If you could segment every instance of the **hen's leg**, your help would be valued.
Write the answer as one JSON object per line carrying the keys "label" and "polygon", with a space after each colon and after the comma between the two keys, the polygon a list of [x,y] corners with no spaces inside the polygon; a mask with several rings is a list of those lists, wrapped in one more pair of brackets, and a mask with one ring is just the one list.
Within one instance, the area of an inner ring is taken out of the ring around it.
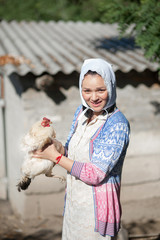
{"label": "hen's leg", "polygon": [[45,176],[49,177],[53,177],[55,175],[53,175],[51,170],[50,170],[46,172],[45,175]]}
{"label": "hen's leg", "polygon": [[66,180],[67,179],[63,176],[55,175],[51,176],[54,178],[58,178],[61,182],[65,182]]}
{"label": "hen's leg", "polygon": [[20,193],[21,191],[22,190],[26,190],[29,186],[31,182],[31,178],[27,177],[28,176],[23,176],[21,180],[17,185],[17,188]]}
{"label": "hen's leg", "polygon": [[61,180],[61,182],[67,181],[65,180],[67,179],[63,176],[55,175],[51,172],[53,171],[49,171],[44,175],[48,177],[59,178],[57,179]]}

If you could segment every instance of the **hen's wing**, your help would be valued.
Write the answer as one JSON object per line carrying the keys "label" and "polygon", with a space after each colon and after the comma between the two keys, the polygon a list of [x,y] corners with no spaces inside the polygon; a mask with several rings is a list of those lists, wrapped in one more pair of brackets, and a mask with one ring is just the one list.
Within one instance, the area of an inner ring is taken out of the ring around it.
{"label": "hen's wing", "polygon": [[25,160],[22,166],[22,174],[27,176],[32,179],[33,178],[36,176],[41,175],[39,174],[44,174],[49,171],[52,170],[53,166],[54,166],[53,162],[50,161],[45,159],[32,158],[28,160]]}

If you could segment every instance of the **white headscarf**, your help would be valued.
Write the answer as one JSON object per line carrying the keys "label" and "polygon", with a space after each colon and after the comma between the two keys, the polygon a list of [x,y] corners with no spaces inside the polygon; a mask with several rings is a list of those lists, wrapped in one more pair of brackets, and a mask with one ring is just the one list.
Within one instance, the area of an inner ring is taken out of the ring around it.
{"label": "white headscarf", "polygon": [[108,94],[108,99],[107,103],[103,109],[107,111],[107,109],[114,105],[116,102],[116,80],[115,75],[110,64],[106,61],[102,59],[96,58],[94,59],[89,59],[85,60],[82,66],[79,81],[79,87],[82,104],[82,105],[88,109],[91,109],[85,101],[82,95],[82,82],[86,73],[90,70],[91,71],[96,71],[104,80],[104,82],[107,88]]}

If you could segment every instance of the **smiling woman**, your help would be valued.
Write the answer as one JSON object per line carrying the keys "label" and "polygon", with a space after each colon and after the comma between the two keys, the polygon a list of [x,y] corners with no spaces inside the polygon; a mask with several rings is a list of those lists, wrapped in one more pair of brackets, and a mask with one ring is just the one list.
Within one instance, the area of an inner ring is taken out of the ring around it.
{"label": "smiling woman", "polygon": [[[77,108],[66,144],[61,153],[57,151],[53,144],[40,153],[37,153],[36,157],[45,158],[57,163],[68,171],[67,178],[66,200],[63,225],[62,240],[74,239],[79,240],[100,240],[105,239],[110,240],[116,237],[120,228],[121,211],[120,198],[120,188],[122,168],[129,141],[129,123],[125,117],[116,106],[116,81],[114,73],[110,64],[102,59],[87,59],[82,66],[79,82],[79,87],[82,105]],[[60,160],[58,160],[60,155]]]}

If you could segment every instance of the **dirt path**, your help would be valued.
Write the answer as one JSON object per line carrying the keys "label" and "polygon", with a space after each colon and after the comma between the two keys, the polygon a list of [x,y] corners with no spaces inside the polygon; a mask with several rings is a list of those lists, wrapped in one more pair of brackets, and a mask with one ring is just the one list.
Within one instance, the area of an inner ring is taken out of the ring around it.
{"label": "dirt path", "polygon": [[35,239],[40,240],[60,240],[61,238],[62,218],[63,217],[55,217],[51,219],[33,219],[28,221],[24,221],[13,214],[9,202],[0,200],[0,240],[31,240]]}
{"label": "dirt path", "polygon": [[[54,217],[50,219],[33,219],[29,221],[23,221],[13,214],[9,202],[7,201],[0,200],[0,240],[56,240],[60,240],[61,238],[62,221],[62,217]],[[129,232],[129,236],[134,235],[140,235],[142,236],[147,234],[156,235],[160,234],[160,198],[154,198],[141,202],[135,202],[123,204],[123,225],[127,230]],[[151,239],[159,239],[155,237]],[[141,240],[146,238],[138,238]]]}
{"label": "dirt path", "polygon": [[[160,199],[159,197],[155,197],[153,198],[136,201],[132,201],[125,203],[122,204],[123,209],[122,222],[124,226],[127,230],[129,234],[129,236],[133,235],[133,236],[137,235],[142,236],[153,235],[151,236],[158,235],[159,235],[159,238],[151,238],[154,239],[160,239]],[[139,240],[143,240],[140,237]],[[147,239],[148,238],[143,238],[143,239]]]}

